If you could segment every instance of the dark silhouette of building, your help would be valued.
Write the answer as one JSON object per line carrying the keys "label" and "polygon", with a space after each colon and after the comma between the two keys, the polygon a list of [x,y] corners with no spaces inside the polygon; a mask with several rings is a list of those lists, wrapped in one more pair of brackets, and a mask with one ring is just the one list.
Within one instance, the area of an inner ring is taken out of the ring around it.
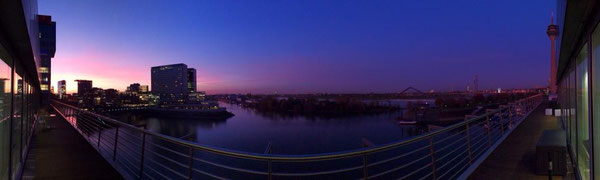
{"label": "dark silhouette of building", "polygon": [[126,93],[129,94],[136,94],[140,93],[140,84],[138,83],[132,83],[134,84],[129,84],[131,85],[127,87]]}
{"label": "dark silhouette of building", "polygon": [[51,58],[53,58],[55,54],[56,48],[56,23],[52,21],[51,16],[41,15],[37,15],[39,31],[39,39],[40,53],[41,61],[39,69],[41,80],[40,84],[42,96],[42,103],[47,104],[49,103],[50,92],[51,82]]}
{"label": "dark silhouette of building", "polygon": [[192,68],[188,68],[187,71],[187,82],[188,92],[192,93],[197,91],[196,87],[197,83],[196,76],[196,69]]}
{"label": "dark silhouette of building", "polygon": [[151,68],[151,85],[152,93],[159,96],[159,104],[183,104],[187,98],[188,94],[188,88],[187,84],[188,80],[188,70],[187,65],[183,64],[170,64],[172,65],[157,66]]}
{"label": "dark silhouette of building", "polygon": [[78,86],[77,93],[80,98],[81,97],[86,95],[92,92],[92,81],[90,80],[75,80],[77,83],[77,88]]}

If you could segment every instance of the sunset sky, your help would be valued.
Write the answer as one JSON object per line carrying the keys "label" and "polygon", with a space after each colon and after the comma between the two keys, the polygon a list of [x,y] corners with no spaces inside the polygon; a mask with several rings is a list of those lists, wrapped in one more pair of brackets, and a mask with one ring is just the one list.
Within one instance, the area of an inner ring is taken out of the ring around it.
{"label": "sunset sky", "polygon": [[197,69],[198,88],[210,94],[223,93],[282,93],[345,92],[351,93],[372,92],[396,92],[410,86],[424,90],[463,90],[473,79],[474,74],[479,75],[479,88],[527,88],[546,85],[549,74],[549,40],[544,31],[550,22],[550,10],[557,3],[545,0],[509,0],[499,1],[457,0],[410,1],[396,0],[361,1],[347,0],[332,1],[314,0],[263,1],[195,0],[170,1],[160,0],[129,1],[116,0],[38,0],[40,14],[51,15],[57,26],[57,53],[52,62],[52,84],[59,80],[67,80],[68,92],[76,92],[75,79],[92,79],[95,87],[123,90],[131,83],[150,84],[150,67],[165,64],[183,63]]}

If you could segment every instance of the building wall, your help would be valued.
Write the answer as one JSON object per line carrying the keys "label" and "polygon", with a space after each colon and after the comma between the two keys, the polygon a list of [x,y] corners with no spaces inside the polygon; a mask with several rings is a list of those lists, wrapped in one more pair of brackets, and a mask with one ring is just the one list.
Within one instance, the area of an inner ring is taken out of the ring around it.
{"label": "building wall", "polygon": [[151,69],[151,90],[153,94],[160,96],[159,100],[161,104],[180,104],[185,103],[188,94],[187,81],[188,73],[187,69],[187,65],[183,64],[172,64],[174,65],[169,65],[153,67]]}
{"label": "building wall", "polygon": [[92,86],[92,81],[86,80],[77,80],[78,87],[77,92],[78,92],[78,96],[83,96],[88,93],[91,93],[93,85]]}
{"label": "building wall", "polygon": [[24,154],[28,148],[29,140],[32,134],[33,125],[37,116],[40,105],[40,78],[38,70],[41,61],[39,47],[39,38],[37,16],[37,0],[10,0],[8,1],[0,1],[0,41],[0,180],[9,179],[17,179],[24,163]]}
{"label": "building wall", "polygon": [[39,73],[41,78],[40,83],[41,92],[43,97],[43,104],[49,104],[49,100],[51,92],[51,58],[53,58],[55,54],[56,46],[56,23],[52,21],[51,16],[41,15],[37,15],[38,19],[40,52],[40,59],[41,57]]}
{"label": "building wall", "polygon": [[[560,34],[559,45],[563,47],[572,47],[570,48],[558,48],[561,50],[560,55],[563,56],[560,69],[565,69],[558,76],[558,84],[559,104],[561,108],[561,115],[560,119],[566,132],[568,148],[572,160],[575,165],[578,178],[583,179],[600,179],[600,26],[597,25],[600,21],[600,8],[597,4],[593,7],[588,4],[591,1],[570,1],[558,0],[559,10],[559,29],[561,33],[566,32],[570,34]],[[586,19],[583,24],[579,24],[575,19]],[[582,12],[589,12],[589,14],[582,14]],[[572,9],[566,9],[568,5]]]}
{"label": "building wall", "polygon": [[64,97],[66,94],[66,81],[64,80],[60,80],[62,81],[58,81],[58,91],[59,97],[60,99],[64,98]]}
{"label": "building wall", "polygon": [[[0,56],[0,87],[0,175],[0,179],[9,179],[9,175],[14,178],[22,167],[24,158],[23,154],[27,148],[28,140],[32,133],[31,129],[39,108],[40,98],[39,85],[36,87],[34,79],[39,78],[27,76],[25,69],[19,58],[10,56]],[[13,66],[8,65],[10,61],[14,62]]]}
{"label": "building wall", "polygon": [[197,91],[197,85],[196,74],[196,70],[193,68],[188,68],[187,84],[188,92],[192,93]]}

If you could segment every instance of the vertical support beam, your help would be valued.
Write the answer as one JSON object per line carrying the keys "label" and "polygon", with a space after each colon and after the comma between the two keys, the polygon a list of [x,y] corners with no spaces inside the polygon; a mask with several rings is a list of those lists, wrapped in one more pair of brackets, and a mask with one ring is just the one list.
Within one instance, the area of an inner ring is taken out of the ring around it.
{"label": "vertical support beam", "polygon": [[272,180],[272,162],[270,159],[268,162],[268,179],[271,180]]}
{"label": "vertical support beam", "polygon": [[589,164],[590,170],[590,175],[591,179],[595,179],[594,172],[594,145],[593,145],[595,141],[594,142],[593,134],[594,132],[593,127],[594,121],[593,123],[594,118],[593,107],[594,102],[593,101],[593,89],[594,85],[593,81],[594,77],[593,66],[594,62],[593,61],[593,40],[590,32],[587,34],[588,42],[589,42],[587,47],[588,57],[588,93],[588,132],[591,134],[588,134],[589,140],[589,142],[592,142],[591,148],[591,152],[589,152],[591,161],[589,161],[590,165]]}
{"label": "vertical support beam", "polygon": [[514,105],[509,104],[508,109],[509,109],[508,111],[509,119],[509,123],[510,127],[513,127],[514,126],[513,117],[513,110],[512,110],[514,107]]}
{"label": "vertical support beam", "polygon": [[116,126],[115,135],[114,145],[113,154],[113,161],[117,160],[116,159],[116,156],[118,143],[119,127],[120,126]]}
{"label": "vertical support beam", "polygon": [[97,143],[98,151],[100,151],[100,147],[99,149],[101,139],[102,125],[100,124],[98,124],[98,132]]}
{"label": "vertical support beam", "polygon": [[470,128],[470,123],[467,123],[466,126],[467,145],[469,158],[469,165],[471,165],[473,161],[471,145]]}
{"label": "vertical support beam", "polygon": [[143,130],[142,132],[142,144],[141,151],[140,166],[139,175],[139,179],[143,179],[144,157],[145,146],[146,138],[146,134]]}
{"label": "vertical support beam", "polygon": [[434,180],[438,179],[437,178],[435,162],[436,162],[434,154],[435,154],[433,139],[433,136],[429,138],[430,154],[431,159],[432,175]]}
{"label": "vertical support beam", "polygon": [[[268,178],[270,180],[272,179],[272,160],[267,160],[267,164]],[[264,154],[270,154],[272,151],[271,152],[272,144],[270,141],[267,145],[267,147],[265,149]]]}
{"label": "vertical support beam", "polygon": [[[20,110],[19,114],[20,113],[19,117],[18,117],[20,121],[19,138],[19,148],[20,152],[18,153],[19,155],[19,162],[21,162],[22,164],[23,158],[23,108],[24,101],[23,103],[23,92],[22,94],[23,88],[23,84],[22,82],[21,88],[21,92],[17,91],[17,92],[20,96]],[[23,83],[25,79],[24,77],[26,76],[24,76],[21,78],[22,80]]]}
{"label": "vertical support beam", "polygon": [[486,128],[488,140],[488,146],[487,146],[488,148],[491,147],[491,128],[493,127],[491,127],[489,115],[486,115],[486,122],[487,128]]}
{"label": "vertical support beam", "polygon": [[189,180],[193,179],[193,160],[194,162],[193,155],[193,149],[190,145],[189,150],[188,156],[189,158],[188,167],[189,171],[188,178]]}
{"label": "vertical support beam", "polygon": [[362,157],[363,159],[363,179],[366,180],[368,179],[368,173],[367,164],[368,164],[367,160],[366,153],[363,153]]}
{"label": "vertical support beam", "polygon": [[[362,154],[363,162],[363,179],[367,180],[368,178],[368,167],[367,154],[365,153]],[[363,137],[361,140],[363,148],[365,148],[373,146],[373,143],[372,143],[367,139]]]}
{"label": "vertical support beam", "polygon": [[10,88],[11,96],[10,109],[9,120],[10,118],[9,127],[10,125],[9,132],[9,152],[8,171],[8,175],[9,179],[12,179],[13,172],[12,168],[13,154],[13,147],[12,149],[13,143],[13,122],[14,116],[13,118],[14,110],[14,83],[15,63],[15,62],[12,63],[11,72],[11,86],[10,84],[11,90]]}
{"label": "vertical support beam", "polygon": [[500,114],[500,118],[499,121],[501,129],[502,135],[504,135],[504,113],[502,112],[503,110],[501,109],[499,113]]}

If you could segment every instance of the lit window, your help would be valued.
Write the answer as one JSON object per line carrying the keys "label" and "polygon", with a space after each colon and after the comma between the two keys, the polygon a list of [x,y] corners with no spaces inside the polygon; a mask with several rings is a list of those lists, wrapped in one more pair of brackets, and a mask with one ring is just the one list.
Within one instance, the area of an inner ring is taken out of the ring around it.
{"label": "lit window", "polygon": [[44,90],[42,91],[47,90],[48,90],[48,85],[44,84],[43,84],[41,85],[40,86],[41,90]]}
{"label": "lit window", "polygon": [[40,73],[48,73],[49,71],[50,70],[46,67],[40,67],[39,70]]}

